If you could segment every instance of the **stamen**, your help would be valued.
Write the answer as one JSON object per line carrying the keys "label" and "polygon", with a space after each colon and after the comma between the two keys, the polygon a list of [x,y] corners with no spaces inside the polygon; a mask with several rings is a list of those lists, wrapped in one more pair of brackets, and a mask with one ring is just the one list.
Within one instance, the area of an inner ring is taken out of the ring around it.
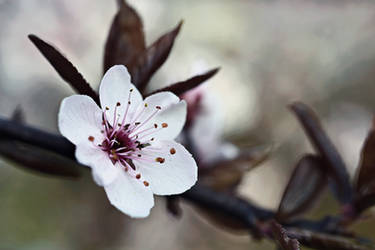
{"label": "stamen", "polygon": [[159,157],[158,156],[155,160],[160,163],[161,163],[161,164],[165,162],[165,158]]}
{"label": "stamen", "polygon": [[89,141],[93,142],[95,138],[93,136],[89,136],[88,139]]}
{"label": "stamen", "polygon": [[172,155],[176,153],[176,152],[175,148],[171,148],[170,151],[170,152]]}
{"label": "stamen", "polygon": [[121,130],[124,128],[125,124],[125,120],[127,116],[128,112],[131,102],[130,103],[131,98],[131,94],[133,91],[133,89],[130,89],[128,97],[128,103],[124,114],[123,119],[121,123],[122,124],[120,128],[118,129]]}
{"label": "stamen", "polygon": [[129,134],[130,138],[135,138],[137,139],[145,137],[143,136],[138,138],[139,135],[150,130],[154,130],[158,127],[156,126],[157,127],[153,126],[148,128],[147,128],[143,130],[139,131],[135,133],[133,132]]}
{"label": "stamen", "polygon": [[136,177],[138,179],[140,179],[141,178],[141,174],[137,174]]}
{"label": "stamen", "polygon": [[155,110],[147,119],[145,119],[142,123],[141,125],[134,129],[133,133],[137,131],[135,130],[137,130],[144,126],[149,121],[158,113],[159,109]]}
{"label": "stamen", "polygon": [[164,128],[168,127],[168,124],[166,123],[162,123],[162,127]]}
{"label": "stamen", "polygon": [[143,183],[147,188],[149,185],[149,183],[147,181],[143,181]]}

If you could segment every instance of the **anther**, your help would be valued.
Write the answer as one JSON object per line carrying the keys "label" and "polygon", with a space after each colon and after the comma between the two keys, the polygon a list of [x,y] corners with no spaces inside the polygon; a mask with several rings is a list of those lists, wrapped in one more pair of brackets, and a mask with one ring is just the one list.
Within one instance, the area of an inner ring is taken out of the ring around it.
{"label": "anther", "polygon": [[176,152],[175,148],[171,148],[170,151],[171,154],[175,154]]}
{"label": "anther", "polygon": [[116,106],[120,106],[121,105],[119,101],[118,103],[117,101]]}
{"label": "anther", "polygon": [[141,177],[140,173],[139,175],[138,173],[136,176],[137,179],[140,179]]}
{"label": "anther", "polygon": [[155,108],[160,110],[162,108],[159,106],[155,106],[157,107]]}
{"label": "anther", "polygon": [[168,127],[168,124],[166,123],[162,123],[162,127],[164,128]]}
{"label": "anther", "polygon": [[146,103],[143,105],[146,107],[148,107],[148,104]]}
{"label": "anther", "polygon": [[165,159],[161,157],[157,157],[155,160],[160,163],[164,163],[165,161]]}
{"label": "anther", "polygon": [[130,89],[130,92],[134,91],[132,90],[134,89]]}
{"label": "anther", "polygon": [[143,155],[139,154],[136,156],[140,157]]}
{"label": "anther", "polygon": [[147,181],[143,181],[143,183],[147,188],[149,185],[149,183]]}
{"label": "anther", "polygon": [[109,107],[105,107],[106,110],[109,110]]}
{"label": "anther", "polygon": [[154,138],[152,138],[149,140],[154,141]]}
{"label": "anther", "polygon": [[140,123],[141,122],[135,122],[135,126],[138,126]]}
{"label": "anther", "polygon": [[88,139],[89,141],[93,142],[95,138],[93,136],[89,136]]}
{"label": "anther", "polygon": [[155,123],[154,126],[156,128],[159,126]]}

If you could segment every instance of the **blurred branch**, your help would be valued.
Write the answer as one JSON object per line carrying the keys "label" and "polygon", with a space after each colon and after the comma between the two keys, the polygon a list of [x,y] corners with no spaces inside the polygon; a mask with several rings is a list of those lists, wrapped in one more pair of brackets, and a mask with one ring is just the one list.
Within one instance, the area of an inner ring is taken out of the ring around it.
{"label": "blurred branch", "polygon": [[272,222],[271,225],[273,234],[275,239],[278,243],[282,250],[300,250],[299,243],[296,239],[292,239],[288,237],[287,232],[281,225],[275,222]]}
{"label": "blurred branch", "polygon": [[[254,237],[264,237],[267,233],[263,231],[262,223],[266,223],[274,217],[274,213],[266,209],[258,207],[245,200],[232,195],[215,191],[201,185],[197,185],[179,196],[184,199],[215,212],[218,212],[225,216],[241,222],[247,227]],[[57,153],[75,160],[74,151],[74,145],[61,136],[50,133],[18,123],[14,121],[2,119],[0,117],[0,139],[14,140]],[[321,222],[305,221],[300,221],[299,223],[295,223],[293,227],[299,226],[299,230],[290,231],[288,228],[288,237],[296,239],[302,244],[317,249],[352,249],[365,250],[366,248],[359,246],[342,237],[338,237],[327,234],[318,233],[314,231],[300,230],[307,228],[316,228],[320,225],[319,229],[323,232],[327,231]],[[293,225],[283,225],[287,227]]]}
{"label": "blurred branch", "polygon": [[322,250],[367,250],[374,249],[373,247],[360,245],[357,243],[345,238],[338,236],[334,236],[310,231],[306,230],[294,229],[287,229],[287,235],[292,238],[296,239],[302,244],[306,246],[311,247]]}

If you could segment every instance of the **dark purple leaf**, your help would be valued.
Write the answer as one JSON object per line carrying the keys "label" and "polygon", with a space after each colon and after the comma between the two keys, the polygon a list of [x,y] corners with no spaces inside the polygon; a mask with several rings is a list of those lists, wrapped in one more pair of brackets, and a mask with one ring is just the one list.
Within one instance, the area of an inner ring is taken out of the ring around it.
{"label": "dark purple leaf", "polygon": [[372,127],[366,139],[362,148],[361,155],[360,163],[357,172],[356,190],[357,200],[357,204],[360,210],[364,210],[370,206],[375,205],[375,119],[372,126]]}
{"label": "dark purple leaf", "polygon": [[294,239],[292,239],[287,235],[287,231],[279,224],[273,221],[272,223],[271,221],[271,227],[275,241],[278,243],[279,247],[283,250],[300,250],[300,246],[298,240]]}
{"label": "dark purple leaf", "polygon": [[93,98],[99,105],[99,99],[97,94],[90,86],[87,82],[70,61],[64,56],[55,48],[49,44],[45,42],[36,36],[31,34],[32,35],[27,36],[43,55],[50,63],[57,72],[66,82],[70,84],[72,88],[76,90],[79,94],[91,96],[89,97]]}
{"label": "dark purple leaf", "polygon": [[308,210],[318,198],[322,191],[325,187],[327,182],[324,167],[324,162],[321,157],[313,155],[304,155],[297,164],[282,197],[278,210],[277,217],[279,221],[286,221],[292,217]]}
{"label": "dark purple leaf", "polygon": [[114,65],[119,65],[117,64],[125,65],[130,71],[133,67],[132,62],[134,63],[136,58],[145,51],[145,39],[144,37],[142,20],[134,9],[127,4],[125,0],[118,0],[119,9],[113,20],[107,39],[105,47],[104,60],[104,72]]}
{"label": "dark purple leaf", "polygon": [[353,192],[350,182],[349,175],[345,165],[340,155],[322,127],[317,116],[313,110],[305,104],[300,102],[296,102],[289,106],[299,120],[307,135],[315,149],[323,158],[326,163],[327,168],[327,172],[332,179],[333,189],[338,200],[343,204],[347,204],[352,200]]}
{"label": "dark purple leaf", "polygon": [[137,86],[139,90],[143,93],[149,81],[153,75],[164,63],[168,57],[170,53],[174,43],[175,39],[179,32],[183,22],[181,21],[173,30],[167,33],[161,37],[145,50],[136,60],[135,64],[134,69],[130,68],[130,75],[131,73],[133,83]]}
{"label": "dark purple leaf", "polygon": [[192,89],[198,86],[202,83],[214,76],[219,70],[219,68],[215,68],[202,74],[194,76],[195,77],[190,78],[187,80],[175,83],[161,89],[159,89],[147,95],[151,95],[154,94],[158,92],[167,91],[169,91],[173,93],[178,96],[179,96]]}
{"label": "dark purple leaf", "polygon": [[235,158],[229,159],[218,159],[214,162],[209,165],[200,165],[199,171],[200,179],[200,183],[210,187],[217,191],[231,191],[235,189],[240,183],[243,177],[247,172],[252,170],[266,160],[272,152],[273,148],[268,146],[269,147],[256,147],[251,149],[243,150]]}

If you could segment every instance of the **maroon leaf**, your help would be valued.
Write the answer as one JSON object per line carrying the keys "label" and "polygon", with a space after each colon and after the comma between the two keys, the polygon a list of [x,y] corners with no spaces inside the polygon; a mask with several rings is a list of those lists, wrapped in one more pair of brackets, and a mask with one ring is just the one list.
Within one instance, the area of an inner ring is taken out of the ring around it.
{"label": "maroon leaf", "polygon": [[200,183],[205,185],[217,191],[224,191],[229,192],[234,190],[241,182],[244,175],[268,159],[268,158],[273,151],[273,148],[269,146],[265,147],[257,147],[250,149],[242,150],[237,157],[229,159],[218,159],[208,165],[200,164],[199,172],[200,178]]}
{"label": "maroon leaf", "polygon": [[127,4],[125,0],[118,0],[119,9],[113,20],[106,42],[104,56],[104,72],[106,72],[111,66],[121,64],[126,66],[130,70],[135,66],[130,63],[135,62],[135,58],[137,57],[145,51],[145,39],[144,37],[142,20],[134,9]]}
{"label": "maroon leaf", "polygon": [[350,202],[352,198],[352,193],[353,193],[348,173],[345,165],[341,157],[337,151],[335,147],[325,132],[321,125],[317,116],[313,110],[305,104],[300,102],[297,102],[290,105],[291,110],[295,113],[316,151],[321,155],[326,163],[327,172],[333,181],[333,190],[335,194],[338,199],[342,204],[346,204]]}
{"label": "maroon leaf", "polygon": [[358,170],[357,171],[356,191],[357,199],[357,204],[361,211],[375,204],[375,119],[374,119],[372,127],[364,143],[361,153],[361,158]]}
{"label": "maroon leaf", "polygon": [[219,68],[216,68],[199,75],[197,75],[184,81],[178,82],[161,89],[159,89],[147,95],[151,95],[162,91],[169,91],[173,93],[178,96],[198,86],[202,83],[214,76],[219,70]]}
{"label": "maroon leaf", "polygon": [[79,94],[91,96],[89,97],[93,98],[99,105],[99,99],[97,94],[90,86],[87,82],[70,61],[64,56],[55,48],[49,44],[45,42],[36,36],[31,34],[32,35],[27,36],[43,55],[50,63],[60,76],[76,90]]}
{"label": "maroon leaf", "polygon": [[279,247],[283,250],[300,250],[300,245],[297,239],[292,239],[287,235],[287,231],[279,224],[273,221],[272,223],[271,221],[271,227],[275,241],[278,243]]}
{"label": "maroon leaf", "polygon": [[302,157],[298,163],[291,177],[282,197],[277,214],[278,221],[285,221],[296,215],[308,210],[318,198],[322,191],[326,185],[326,178],[324,170],[324,162],[322,158],[318,156],[308,154]]}
{"label": "maroon leaf", "polygon": [[140,91],[143,92],[152,76],[162,65],[166,60],[173,46],[175,39],[179,32],[183,22],[181,21],[173,30],[167,33],[161,37],[156,41],[141,54],[139,58],[136,58],[134,69],[130,68],[130,75],[131,73],[133,83],[137,86]]}

